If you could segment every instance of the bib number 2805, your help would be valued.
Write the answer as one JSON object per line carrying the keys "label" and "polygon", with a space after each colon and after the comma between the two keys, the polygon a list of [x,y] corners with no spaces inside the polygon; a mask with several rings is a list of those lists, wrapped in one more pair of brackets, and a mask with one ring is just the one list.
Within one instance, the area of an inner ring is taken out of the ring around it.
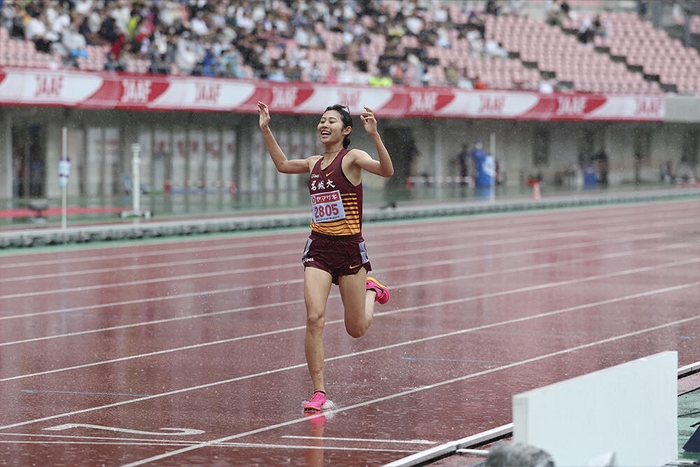
{"label": "bib number 2805", "polygon": [[311,200],[312,201],[313,217],[314,222],[323,222],[332,221],[345,218],[345,214],[340,193],[339,191],[334,191],[335,192],[321,193],[312,195]]}

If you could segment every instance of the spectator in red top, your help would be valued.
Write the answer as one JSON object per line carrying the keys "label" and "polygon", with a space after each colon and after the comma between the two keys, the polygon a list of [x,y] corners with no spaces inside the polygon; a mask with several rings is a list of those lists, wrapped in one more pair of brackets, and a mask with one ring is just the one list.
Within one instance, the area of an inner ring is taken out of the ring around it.
{"label": "spectator in red top", "polygon": [[479,90],[484,90],[488,88],[485,82],[481,79],[480,75],[478,75],[474,78],[473,83],[473,88]]}

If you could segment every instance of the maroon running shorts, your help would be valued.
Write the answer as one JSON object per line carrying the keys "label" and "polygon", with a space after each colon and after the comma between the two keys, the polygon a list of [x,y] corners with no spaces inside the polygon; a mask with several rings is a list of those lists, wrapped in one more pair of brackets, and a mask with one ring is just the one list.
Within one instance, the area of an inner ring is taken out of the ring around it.
{"label": "maroon running shorts", "polygon": [[306,244],[302,258],[304,267],[312,267],[323,270],[331,274],[333,283],[337,285],[339,276],[352,275],[357,273],[361,266],[371,272],[371,267],[362,235],[358,234],[352,236],[334,237],[321,234],[312,231]]}

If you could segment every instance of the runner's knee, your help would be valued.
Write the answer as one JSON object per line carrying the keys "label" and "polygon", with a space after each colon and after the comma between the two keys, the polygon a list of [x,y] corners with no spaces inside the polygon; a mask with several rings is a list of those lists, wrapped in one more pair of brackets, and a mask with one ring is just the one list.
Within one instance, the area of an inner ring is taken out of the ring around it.
{"label": "runner's knee", "polygon": [[312,330],[319,330],[319,331],[323,329],[325,324],[325,317],[323,313],[318,313],[308,312],[307,319],[306,323],[307,329]]}
{"label": "runner's knee", "polygon": [[363,336],[367,331],[368,327],[365,323],[350,323],[346,322],[345,325],[346,330],[349,335],[354,338],[359,338]]}

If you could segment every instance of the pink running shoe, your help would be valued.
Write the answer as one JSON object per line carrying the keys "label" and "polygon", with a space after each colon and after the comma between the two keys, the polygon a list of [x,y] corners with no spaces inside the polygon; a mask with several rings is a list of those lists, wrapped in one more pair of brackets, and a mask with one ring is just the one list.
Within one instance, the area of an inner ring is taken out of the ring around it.
{"label": "pink running shoe", "polygon": [[316,391],[310,400],[304,403],[304,411],[322,411],[322,406],[326,403],[327,399],[325,394],[320,391]]}
{"label": "pink running shoe", "polygon": [[387,287],[378,282],[377,280],[371,277],[367,277],[366,284],[366,290],[374,290],[376,293],[375,301],[381,304],[384,304],[388,302],[390,297],[390,293]]}

